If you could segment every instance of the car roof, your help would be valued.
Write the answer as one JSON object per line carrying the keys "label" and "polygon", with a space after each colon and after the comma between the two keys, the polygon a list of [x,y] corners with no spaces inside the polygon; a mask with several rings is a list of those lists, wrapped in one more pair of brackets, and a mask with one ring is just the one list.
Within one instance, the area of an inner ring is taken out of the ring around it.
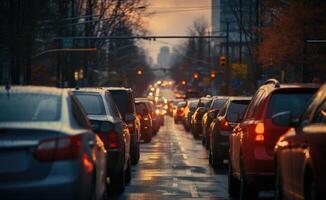
{"label": "car roof", "polygon": [[52,87],[42,86],[10,86],[7,90],[5,86],[1,86],[3,87],[0,87],[0,91],[1,93],[5,93],[9,92],[10,93],[37,93],[58,95],[62,95],[66,90],[61,88]]}
{"label": "car roof", "polygon": [[132,89],[131,88],[121,87],[103,87],[101,88],[106,90],[113,91],[122,91],[120,90],[128,91],[132,91]]}
{"label": "car roof", "polygon": [[98,93],[102,94],[106,92],[107,91],[101,88],[75,88],[77,89],[72,89],[73,92],[77,92],[86,93],[91,92]]}

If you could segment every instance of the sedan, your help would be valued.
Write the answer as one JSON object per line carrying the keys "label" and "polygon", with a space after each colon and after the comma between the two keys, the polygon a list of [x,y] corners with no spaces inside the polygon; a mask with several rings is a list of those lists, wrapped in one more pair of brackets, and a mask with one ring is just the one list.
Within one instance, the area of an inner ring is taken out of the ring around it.
{"label": "sedan", "polygon": [[0,104],[1,108],[0,119],[0,199],[88,199],[102,199],[106,189],[106,159],[107,153],[103,143],[99,137],[92,131],[91,126],[82,107],[76,97],[69,91],[55,88],[45,87],[22,87],[16,86],[11,88],[0,89]]}
{"label": "sedan", "polygon": [[274,149],[275,155],[276,188],[275,189],[276,199],[289,199],[293,200],[298,199],[302,199],[317,200],[326,199],[326,186],[325,182],[326,176],[326,162],[325,157],[326,151],[325,147],[326,143],[326,83],[310,101],[300,120],[293,118],[291,112],[284,112],[277,114],[272,117],[273,123],[277,124],[280,126],[291,127],[278,141]]}
{"label": "sedan", "polygon": [[110,188],[112,192],[120,193],[124,191],[126,183],[130,182],[131,178],[131,170],[130,147],[130,139],[129,130],[127,125],[122,118],[109,92],[104,89],[84,88],[75,90],[74,93],[84,108],[91,122],[94,132],[103,140],[106,149],[109,153],[107,157],[107,174],[110,179]]}

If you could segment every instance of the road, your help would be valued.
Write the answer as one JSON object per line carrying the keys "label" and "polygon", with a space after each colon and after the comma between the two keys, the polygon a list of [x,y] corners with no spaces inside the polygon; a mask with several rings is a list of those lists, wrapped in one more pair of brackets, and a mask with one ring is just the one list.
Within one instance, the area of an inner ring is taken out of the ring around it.
{"label": "road", "polygon": [[214,172],[208,163],[206,151],[202,146],[200,141],[195,141],[190,133],[185,132],[182,125],[175,125],[171,117],[166,117],[165,124],[150,144],[141,144],[141,158],[139,164],[132,169],[132,182],[127,186],[124,194],[112,199],[135,199],[139,200],[144,199],[209,199],[211,200],[216,199],[221,200],[228,199],[227,188],[227,182],[226,169],[219,173]]}

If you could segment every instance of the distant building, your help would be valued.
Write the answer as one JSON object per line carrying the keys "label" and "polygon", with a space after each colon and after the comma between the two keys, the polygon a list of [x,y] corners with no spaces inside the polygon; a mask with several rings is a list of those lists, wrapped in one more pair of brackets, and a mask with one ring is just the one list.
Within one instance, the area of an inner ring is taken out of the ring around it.
{"label": "distant building", "polygon": [[170,48],[167,46],[162,46],[160,49],[160,51],[157,58],[157,63],[159,67],[166,67],[164,68],[170,67],[171,63],[171,57]]}

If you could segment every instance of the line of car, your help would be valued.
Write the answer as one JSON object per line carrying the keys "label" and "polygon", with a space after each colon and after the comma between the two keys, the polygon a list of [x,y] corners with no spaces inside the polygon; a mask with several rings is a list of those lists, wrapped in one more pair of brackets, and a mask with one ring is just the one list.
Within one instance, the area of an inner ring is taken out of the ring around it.
{"label": "line of car", "polygon": [[197,99],[189,99],[184,102],[178,102],[174,116],[175,123],[182,122],[186,131],[190,131],[195,139],[202,140],[202,144],[207,148],[209,163],[216,169],[222,168],[226,161],[228,164],[228,185],[230,197],[238,197],[242,199],[258,199],[260,191],[274,190],[276,199],[306,199],[313,200],[326,199],[324,180],[326,176],[325,170],[326,166],[326,160],[324,159],[326,139],[326,85],[314,84],[280,84],[276,79],[269,79],[261,86],[252,97],[244,97],[208,96]]}
{"label": "line of car", "polygon": [[[135,100],[132,90],[128,88],[113,87],[109,88],[88,88],[62,89],[49,87],[27,86],[13,86],[11,87],[1,87],[0,92],[0,103],[1,107],[0,118],[0,199],[94,199],[99,200],[107,197],[107,192],[120,193],[124,191],[126,184],[131,181],[131,166],[138,163],[140,156],[140,142],[150,134],[157,133],[164,119],[155,116],[155,105],[151,103],[146,115],[152,121],[147,125],[144,113],[139,113],[137,103],[149,101],[142,98]],[[146,126],[150,131],[146,131]]]}

